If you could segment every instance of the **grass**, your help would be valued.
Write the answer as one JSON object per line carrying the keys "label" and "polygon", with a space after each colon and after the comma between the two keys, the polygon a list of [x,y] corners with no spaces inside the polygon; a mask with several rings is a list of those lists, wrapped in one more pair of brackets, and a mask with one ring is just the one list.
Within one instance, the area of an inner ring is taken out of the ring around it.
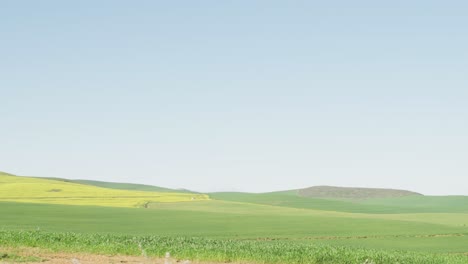
{"label": "grass", "polygon": [[238,202],[234,202],[217,200],[209,200],[207,201],[200,201],[193,203],[175,203],[171,204],[163,203],[149,203],[148,208],[171,210],[180,210],[206,212],[216,212],[226,214],[262,215],[275,214],[296,215],[325,216],[343,218],[355,218],[378,219],[395,220],[427,223],[465,228],[468,227],[468,214],[452,213],[435,213],[391,214],[356,213],[339,212],[287,207]]}
{"label": "grass", "polygon": [[[0,221],[0,230],[42,230],[48,232],[63,232],[115,234],[151,235],[173,237],[185,236],[218,239],[259,240],[308,241],[316,241],[326,244],[332,244],[336,241],[341,241],[341,245],[363,247],[374,246],[365,242],[368,239],[384,241],[395,238],[403,241],[411,238],[413,243],[405,245],[407,250],[413,250],[431,252],[466,252],[468,228],[411,221],[367,218],[370,215],[350,214],[328,214],[300,209],[232,203],[228,202],[207,201],[193,203],[159,204],[170,208],[159,207],[151,209],[135,208],[112,208],[89,206],[73,206],[42,204],[0,203],[2,214]],[[384,245],[378,249],[401,249],[396,245]],[[448,244],[446,240],[437,240],[439,235],[450,235],[447,239],[452,242]],[[191,205],[200,208],[183,209]]]}
{"label": "grass", "polygon": [[42,179],[27,177],[21,177],[4,174],[0,174],[0,201],[5,201],[35,203],[45,203],[75,205],[93,205],[119,207],[139,207],[144,206],[150,202],[189,202],[193,200],[204,200],[209,199],[207,195],[200,194],[157,192],[118,190],[80,184],[46,179]]}
{"label": "grass", "polygon": [[258,263],[307,263],[311,264],[326,263],[344,264],[355,263],[378,263],[382,264],[407,263],[425,264],[448,263],[458,264],[467,263],[468,257],[463,255],[447,254],[427,254],[403,251],[387,251],[307,243],[290,243],[286,241],[252,241],[230,240],[218,240],[203,238],[179,237],[143,236],[104,234],[49,233],[34,231],[0,231],[0,244],[14,246],[45,247],[57,251],[111,254],[141,255],[143,249],[145,255],[162,257],[167,252],[171,252],[171,255],[178,259],[207,260],[225,262],[247,261]]}
{"label": "grass", "polygon": [[373,205],[394,207],[405,208],[405,210],[410,210],[411,212],[430,213],[468,213],[468,196],[409,196],[405,197],[385,199],[372,199],[362,202],[362,204],[369,205]]}
{"label": "grass", "polygon": [[468,196],[410,196],[398,198],[372,199],[361,201],[349,201],[324,199],[305,197],[301,197],[295,192],[289,192],[277,192],[256,194],[248,193],[227,193],[211,193],[210,197],[214,199],[228,201],[250,203],[287,207],[308,209],[356,213],[387,214],[416,213],[468,213]]}
{"label": "grass", "polygon": [[400,212],[402,211],[401,207],[391,206],[383,206],[371,204],[361,204],[356,202],[348,201],[331,200],[305,197],[300,196],[295,193],[286,192],[268,193],[257,194],[247,193],[229,193],[211,193],[210,197],[217,200],[250,203],[268,205],[297,208],[308,209],[332,211],[358,213],[387,213]]}

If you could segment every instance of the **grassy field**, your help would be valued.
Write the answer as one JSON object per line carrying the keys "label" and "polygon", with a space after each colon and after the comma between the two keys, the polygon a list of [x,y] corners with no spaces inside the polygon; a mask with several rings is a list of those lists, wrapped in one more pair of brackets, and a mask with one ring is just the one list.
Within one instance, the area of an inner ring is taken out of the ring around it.
{"label": "grassy field", "polygon": [[411,196],[395,198],[377,199],[368,199],[360,201],[350,201],[304,197],[299,196],[296,192],[277,192],[256,194],[248,193],[228,193],[211,193],[210,197],[214,199],[220,200],[260,204],[288,207],[342,212],[363,213],[383,214],[402,213],[468,213],[468,196],[443,196],[439,197],[423,196]]}
{"label": "grassy field", "polygon": [[[54,204],[42,203],[28,203],[26,199],[13,202],[8,199],[0,203],[0,245],[14,247],[25,246],[47,248],[60,251],[140,255],[142,251],[137,244],[141,244],[148,255],[161,256],[168,250],[178,258],[220,261],[248,261],[258,263],[363,263],[367,259],[377,263],[468,263],[468,214],[465,210],[464,197],[440,197],[410,196],[401,198],[371,199],[363,201],[342,201],[301,197],[293,191],[266,194],[220,193],[210,195],[212,199],[187,200],[193,194],[175,193],[185,198],[171,203],[155,200],[146,204],[146,208],[105,206],[101,203],[91,204],[99,200],[90,199],[88,205]],[[45,189],[71,184],[70,191],[74,188],[98,188],[104,194],[125,191],[51,180],[44,186],[36,182],[34,178],[25,178],[3,175],[0,179],[0,190],[5,190],[15,181],[21,186],[42,195]],[[132,201],[133,197],[121,197]],[[139,191],[128,191],[139,195]],[[163,195],[157,191],[153,195]],[[63,198],[51,197],[58,200]]]}
{"label": "grassy field", "polygon": [[167,252],[172,252],[177,259],[208,260],[226,263],[233,262],[268,263],[330,263],[380,263],[385,264],[406,263],[429,264],[445,263],[462,264],[468,260],[467,256],[452,254],[440,254],[382,250],[359,249],[347,247],[318,244],[292,243],[288,241],[269,241],[215,240],[207,238],[140,236],[105,234],[48,233],[36,231],[0,231],[0,244],[11,246],[47,247],[55,251],[68,252],[83,251],[95,253],[158,256],[162,256]]}
{"label": "grassy field", "polygon": [[[137,208],[109,208],[90,206],[75,206],[40,204],[0,203],[3,213],[0,224],[7,229],[57,231],[64,232],[68,231],[89,233],[100,232],[104,233],[169,235],[184,236],[199,236],[215,238],[226,238],[235,237],[245,239],[270,238],[303,239],[330,237],[363,237],[414,236],[427,235],[458,234],[466,232],[466,228],[454,226],[402,220],[375,219],[353,214],[324,214],[293,209],[247,205],[243,209],[237,204],[232,205],[228,203],[206,205],[206,201],[204,206],[212,209],[156,208],[151,209]],[[191,205],[178,202],[174,207],[180,206],[185,207]],[[236,212],[224,213],[233,207]]]}
{"label": "grassy field", "polygon": [[10,175],[4,173],[0,175],[0,201],[26,202],[29,203],[46,203],[76,205],[94,205],[105,206],[128,207],[139,207],[144,206],[150,202],[188,202],[194,200],[204,200],[208,199],[208,195],[199,194],[156,192],[120,190],[99,187],[69,182],[59,181],[48,179],[42,179],[30,177],[21,177]]}

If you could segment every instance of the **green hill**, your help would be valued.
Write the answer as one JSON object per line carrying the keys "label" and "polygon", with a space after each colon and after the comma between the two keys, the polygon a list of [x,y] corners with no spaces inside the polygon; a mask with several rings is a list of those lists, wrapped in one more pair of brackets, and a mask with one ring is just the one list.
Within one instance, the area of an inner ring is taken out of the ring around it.
{"label": "green hill", "polygon": [[266,205],[317,210],[331,211],[361,213],[391,213],[404,211],[400,207],[384,206],[369,204],[362,204],[350,201],[333,200],[312,198],[308,197],[302,197],[292,192],[279,192],[255,194],[249,193],[241,193],[226,192],[222,193],[211,193],[209,194],[212,199],[236,202],[250,203]]}
{"label": "green hill", "polygon": [[186,191],[172,189],[161,187],[149,185],[142,184],[124,183],[109,182],[101,181],[87,180],[83,180],[77,179],[79,180],[73,180],[73,182],[89,185],[101,187],[114,189],[129,190],[150,191],[157,192],[184,192]]}
{"label": "green hill", "polygon": [[108,182],[104,181],[89,180],[79,179],[73,180],[69,179],[57,178],[47,178],[50,179],[57,180],[59,181],[70,182],[87,185],[100,187],[112,189],[127,190],[147,191],[156,192],[188,192],[184,190],[178,190],[161,187],[149,185],[142,184],[126,183]]}
{"label": "green hill", "polygon": [[250,203],[285,207],[331,211],[355,213],[391,214],[400,213],[468,213],[468,196],[457,196],[453,197],[447,196],[412,196],[391,198],[368,199],[363,201],[353,200],[321,199],[301,196],[293,191],[287,191],[285,192],[277,192],[256,194],[250,193],[241,193],[229,192],[213,193],[209,194],[212,199],[228,201]]}
{"label": "green hill", "polygon": [[330,199],[360,200],[372,199],[379,198],[392,198],[410,196],[422,196],[422,194],[410,191],[393,189],[369,188],[343,187],[325,186],[316,186],[297,190],[298,196],[308,197]]}
{"label": "green hill", "polygon": [[[369,188],[354,188],[323,186],[317,186],[303,189],[277,192],[263,193],[258,194],[252,193],[224,192],[208,194],[212,198],[221,201],[240,202],[254,204],[267,205],[303,209],[307,209],[353,213],[390,214],[415,213],[468,213],[468,196],[427,196],[414,192],[402,190]],[[128,183],[121,183],[87,180],[72,180],[60,178],[36,178],[39,179],[46,179],[66,183],[78,184],[81,186],[90,186],[116,190],[139,191],[163,193],[194,193],[186,190],[178,190],[149,185]],[[13,175],[0,171],[0,175],[13,176]]]}
{"label": "green hill", "polygon": [[4,175],[7,176],[15,176],[15,175],[0,171],[0,176]]}

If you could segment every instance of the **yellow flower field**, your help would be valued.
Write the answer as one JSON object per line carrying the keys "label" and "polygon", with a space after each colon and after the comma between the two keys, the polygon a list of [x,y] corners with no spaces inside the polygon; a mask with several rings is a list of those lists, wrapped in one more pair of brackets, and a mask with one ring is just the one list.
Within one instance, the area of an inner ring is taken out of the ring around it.
{"label": "yellow flower field", "polygon": [[70,205],[90,205],[120,207],[142,207],[149,202],[185,202],[205,200],[210,198],[206,195],[202,194],[182,193],[134,191],[120,190],[104,188],[74,183],[27,177],[21,177],[3,174],[0,174],[0,201],[35,203],[67,204]]}

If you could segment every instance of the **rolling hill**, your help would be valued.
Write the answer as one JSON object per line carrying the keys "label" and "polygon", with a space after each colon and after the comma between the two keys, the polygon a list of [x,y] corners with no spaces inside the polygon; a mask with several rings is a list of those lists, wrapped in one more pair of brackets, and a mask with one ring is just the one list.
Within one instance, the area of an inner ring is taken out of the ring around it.
{"label": "rolling hill", "polygon": [[16,176],[5,173],[0,173],[0,201],[16,202],[37,203],[65,204],[70,205],[92,205],[118,207],[140,207],[145,206],[151,202],[186,202],[196,200],[208,200],[208,195],[172,192],[161,192],[111,189],[65,181],[27,177]]}
{"label": "rolling hill", "polygon": [[[184,250],[193,250],[194,245],[199,245],[198,239],[208,239],[206,243],[198,248],[192,259],[199,259],[200,249],[213,255],[205,255],[207,261],[214,255],[224,262],[252,260],[251,248],[247,248],[244,254],[237,258],[238,248],[227,254],[225,250],[235,244],[244,249],[244,243],[254,243],[262,248],[256,252],[255,258],[268,251],[268,256],[258,257],[259,263],[320,263],[364,263],[372,250],[398,250],[390,261],[377,263],[464,263],[465,257],[457,254],[466,253],[468,217],[468,197],[462,196],[435,197],[419,195],[391,197],[366,193],[366,199],[354,199],[365,194],[355,195],[344,200],[344,193],[329,187],[325,198],[304,197],[296,190],[255,194],[251,193],[212,193],[208,195],[163,191],[154,186],[88,181],[79,184],[75,180],[22,177],[0,172],[0,244],[16,246],[27,246],[84,251],[129,254],[128,245],[139,246],[135,241],[144,241],[145,250],[151,247],[180,254]],[[342,253],[342,261],[316,262],[317,251],[303,248],[307,245],[323,245],[324,256],[337,256],[336,249],[343,247],[349,248],[349,253]],[[280,261],[272,260],[269,255],[279,252],[278,256],[294,256],[295,262],[286,257]],[[421,252],[422,260],[411,252],[404,260],[400,250]],[[103,238],[100,248],[94,248],[98,236]],[[117,236],[121,237],[129,245],[116,242]],[[216,245],[222,245],[226,241],[228,247],[222,246],[212,253]],[[349,262],[350,256],[360,256],[353,262]],[[427,252],[441,255],[426,257]],[[52,239],[56,233],[64,238]],[[375,260],[382,260],[380,252]],[[39,245],[37,236],[43,237]],[[161,236],[168,240],[161,243]],[[176,251],[174,245],[180,246]]]}
{"label": "rolling hill", "polygon": [[[204,194],[194,193],[184,190],[177,190],[142,184],[121,183],[87,180],[73,180],[58,178],[19,177],[8,173],[0,172],[0,201],[16,201],[67,204],[94,205],[134,207],[143,206],[161,202],[198,200],[206,200],[210,198],[220,201],[232,202],[305,209],[351,213],[374,214],[400,214],[423,213],[468,213],[468,196],[425,196],[419,193],[404,190],[369,188],[357,188],[322,186],[318,186],[295,190],[264,193],[223,192]],[[28,190],[21,195],[11,196],[15,191],[10,191],[10,197],[4,188],[8,188],[1,180],[10,177],[10,188],[15,189]],[[30,185],[24,185],[25,178],[36,183],[34,188]],[[23,185],[18,184],[19,179]],[[29,196],[25,194],[33,193]]]}
{"label": "rolling hill", "polygon": [[77,179],[70,179],[51,177],[34,177],[40,179],[46,179],[65,182],[81,184],[99,187],[112,189],[125,190],[145,191],[154,192],[191,192],[186,190],[179,190],[150,185],[130,183],[124,183],[110,182],[93,180]]}
{"label": "rolling hill", "polygon": [[413,213],[468,213],[468,196],[431,196],[415,195],[391,198],[378,198],[362,200],[346,199],[338,199],[330,195],[332,198],[317,198],[300,196],[297,191],[283,191],[281,192],[261,193],[257,194],[251,193],[222,192],[209,194],[211,198],[218,200],[258,204],[274,206],[330,211],[354,213],[390,214]]}
{"label": "rolling hill", "polygon": [[356,200],[363,200],[381,198],[393,198],[409,196],[422,196],[422,194],[410,191],[393,189],[369,188],[343,187],[327,186],[315,186],[311,187],[297,190],[299,196],[316,198],[333,199]]}

